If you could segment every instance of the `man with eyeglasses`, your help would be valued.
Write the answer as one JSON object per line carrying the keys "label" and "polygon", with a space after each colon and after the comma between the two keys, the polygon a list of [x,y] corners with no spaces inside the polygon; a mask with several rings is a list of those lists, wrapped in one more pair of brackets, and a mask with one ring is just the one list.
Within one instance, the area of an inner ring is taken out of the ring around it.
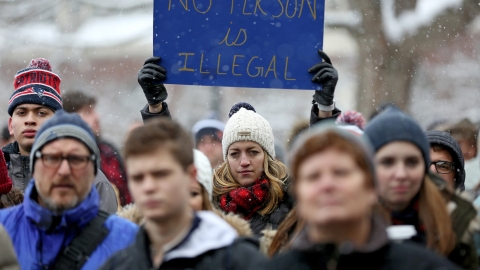
{"label": "man with eyeglasses", "polygon": [[432,130],[426,132],[427,139],[429,140],[430,146],[430,155],[431,163],[430,170],[442,177],[453,190],[457,190],[464,191],[465,189],[464,183],[465,181],[464,158],[461,149],[459,145],[448,132]]}
{"label": "man with eyeglasses", "polygon": [[98,269],[111,255],[133,243],[138,227],[134,224],[115,215],[111,215],[99,209],[99,194],[93,186],[95,175],[99,172],[100,156],[93,132],[87,124],[76,114],[70,114],[60,110],[39,129],[30,154],[31,171],[33,176],[26,189],[24,202],[20,205],[0,211],[0,221],[10,235],[22,269]]}
{"label": "man with eyeglasses", "polygon": [[[18,71],[14,80],[14,90],[9,101],[7,110],[10,116],[8,124],[9,131],[16,141],[7,145],[2,148],[7,165],[9,175],[13,182],[14,188],[25,191],[30,179],[30,164],[29,157],[35,137],[40,127],[49,119],[54,115],[55,111],[62,109],[63,103],[60,93],[61,78],[53,72],[48,59],[38,58],[32,60],[27,68]],[[95,185],[100,195],[100,208],[110,213],[115,213],[118,207],[116,195],[112,186],[103,173],[100,170],[95,179]]]}

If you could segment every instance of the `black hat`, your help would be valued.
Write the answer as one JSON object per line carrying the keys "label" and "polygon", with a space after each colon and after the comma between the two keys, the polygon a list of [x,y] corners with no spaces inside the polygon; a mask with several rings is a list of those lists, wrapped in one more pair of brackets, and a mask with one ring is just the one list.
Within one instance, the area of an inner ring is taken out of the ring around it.
{"label": "black hat", "polygon": [[415,120],[403,112],[395,108],[390,107],[370,121],[365,128],[365,134],[370,140],[375,151],[376,152],[382,147],[389,143],[396,141],[407,141],[417,146],[422,153],[425,163],[425,172],[429,172],[430,160],[429,144],[425,135],[421,128]]}

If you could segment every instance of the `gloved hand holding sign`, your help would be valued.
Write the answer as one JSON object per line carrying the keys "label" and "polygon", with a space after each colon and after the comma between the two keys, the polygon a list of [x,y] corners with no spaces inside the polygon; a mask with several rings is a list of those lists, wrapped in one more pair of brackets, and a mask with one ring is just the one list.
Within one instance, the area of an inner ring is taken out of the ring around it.
{"label": "gloved hand holding sign", "polygon": [[165,86],[160,82],[166,79],[166,69],[161,66],[157,64],[161,58],[159,57],[149,57],[145,62],[142,68],[138,73],[138,81],[144,93],[146,98],[149,105],[155,105],[160,103],[166,100],[168,96]]}
{"label": "gloved hand holding sign", "polygon": [[312,79],[312,82],[322,84],[322,90],[316,91],[313,97],[314,101],[319,105],[319,109],[323,111],[333,111],[334,107],[334,94],[336,85],[338,81],[338,74],[337,70],[333,67],[330,59],[326,53],[322,50],[318,50],[318,54],[325,61],[315,65],[308,70],[309,73],[315,73]]}

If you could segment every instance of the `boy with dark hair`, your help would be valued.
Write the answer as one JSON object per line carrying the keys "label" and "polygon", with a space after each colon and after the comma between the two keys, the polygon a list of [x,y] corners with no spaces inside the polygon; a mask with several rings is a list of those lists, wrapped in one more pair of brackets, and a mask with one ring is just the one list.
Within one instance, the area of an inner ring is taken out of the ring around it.
{"label": "boy with dark hair", "polygon": [[[31,61],[28,67],[17,72],[14,81],[14,91],[11,96],[7,110],[10,116],[8,124],[9,131],[16,141],[12,143],[5,145],[2,149],[7,166],[9,177],[12,179],[14,187],[22,191],[26,189],[30,180],[30,162],[29,157],[37,132],[46,121],[52,117],[57,110],[62,109],[63,102],[60,93],[60,87],[61,79],[57,74],[53,73],[49,61],[43,58],[38,58]],[[100,170],[95,179],[94,183],[100,194],[100,209],[113,213],[117,211],[117,201],[114,189]]]}
{"label": "boy with dark hair", "polygon": [[105,140],[100,136],[101,132],[99,116],[96,110],[96,106],[97,102],[96,98],[81,91],[72,91],[64,93],[63,97],[64,106],[63,107],[65,111],[73,113],[78,113],[83,120],[91,127],[95,134],[98,147],[99,147],[101,156],[101,169],[109,181],[117,188],[119,193],[120,203],[123,206],[131,203],[131,197],[128,189],[123,161],[119,154],[118,150],[110,143]]}
{"label": "boy with dark hair", "polygon": [[144,218],[145,222],[138,233],[135,244],[116,254],[101,268],[104,269],[262,269],[266,259],[257,251],[257,247],[249,240],[241,238],[237,239],[237,232],[222,219],[215,214],[207,211],[194,212],[190,206],[190,197],[189,188],[196,175],[196,170],[194,166],[193,144],[187,132],[178,124],[164,117],[150,120],[146,125],[132,130],[125,143],[124,156],[128,177],[128,183],[131,194]]}

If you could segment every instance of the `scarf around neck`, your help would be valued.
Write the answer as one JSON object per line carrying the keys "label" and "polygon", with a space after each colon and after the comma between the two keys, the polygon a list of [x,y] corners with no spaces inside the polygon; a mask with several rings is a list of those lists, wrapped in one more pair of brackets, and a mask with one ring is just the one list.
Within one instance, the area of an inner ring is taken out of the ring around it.
{"label": "scarf around neck", "polygon": [[221,209],[228,213],[232,212],[233,213],[242,215],[245,220],[250,220],[256,212],[262,208],[269,197],[269,191],[270,185],[268,179],[260,178],[251,185],[247,187],[240,187],[230,191],[221,195],[219,199],[219,205]]}
{"label": "scarf around neck", "polygon": [[419,214],[419,197],[417,194],[414,198],[407,207],[407,208],[399,212],[391,211],[391,217],[392,225],[413,225],[419,234],[425,232],[425,228],[424,224],[420,221]]}

